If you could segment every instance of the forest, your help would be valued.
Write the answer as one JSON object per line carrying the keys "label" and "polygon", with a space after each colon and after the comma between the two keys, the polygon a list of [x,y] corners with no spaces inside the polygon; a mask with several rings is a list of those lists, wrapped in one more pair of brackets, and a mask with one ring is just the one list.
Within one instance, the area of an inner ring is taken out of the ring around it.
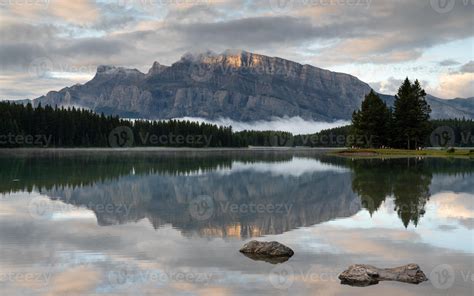
{"label": "forest", "polygon": [[[110,147],[115,148],[138,147],[245,147],[254,146],[277,147],[334,147],[367,146],[375,144],[367,140],[372,140],[375,132],[360,130],[355,132],[355,124],[322,131],[318,133],[306,135],[294,135],[288,132],[270,131],[244,131],[234,132],[231,127],[221,127],[216,125],[186,121],[170,120],[153,121],[147,120],[127,120],[114,116],[108,116],[87,110],[75,108],[60,108],[48,106],[41,106],[34,107],[30,104],[25,105],[8,102],[0,102],[0,148],[32,147],[41,148],[48,148]],[[427,130],[419,139],[417,145],[426,146],[431,146],[430,132],[442,127],[449,127],[454,134],[455,141],[449,145],[461,147],[470,147],[474,146],[472,142],[474,135],[474,121],[466,119],[450,119],[448,120],[430,120],[422,127]],[[376,139],[375,145],[381,145],[380,137]],[[368,135],[363,133],[373,133]]]}

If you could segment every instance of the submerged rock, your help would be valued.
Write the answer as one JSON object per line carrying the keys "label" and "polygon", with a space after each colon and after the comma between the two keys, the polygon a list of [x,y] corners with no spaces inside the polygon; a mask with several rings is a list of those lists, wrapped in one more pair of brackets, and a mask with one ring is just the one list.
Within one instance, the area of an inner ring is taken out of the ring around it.
{"label": "submerged rock", "polygon": [[240,250],[241,253],[254,255],[251,257],[257,258],[255,255],[260,255],[257,257],[261,260],[264,257],[290,257],[294,254],[293,250],[286,246],[280,243],[275,241],[269,242],[254,241],[247,242]]}
{"label": "submerged rock", "polygon": [[243,253],[243,255],[253,260],[258,261],[263,261],[272,264],[276,264],[283,263],[289,260],[290,257],[288,256],[277,256],[279,257],[261,255],[259,254],[247,253]]}
{"label": "submerged rock", "polygon": [[341,284],[345,284],[353,286],[367,286],[377,284],[381,281],[398,281],[408,283],[417,284],[427,280],[426,276],[417,264],[410,264],[394,268],[381,269],[370,265],[357,264],[351,266],[340,274],[339,277]]}

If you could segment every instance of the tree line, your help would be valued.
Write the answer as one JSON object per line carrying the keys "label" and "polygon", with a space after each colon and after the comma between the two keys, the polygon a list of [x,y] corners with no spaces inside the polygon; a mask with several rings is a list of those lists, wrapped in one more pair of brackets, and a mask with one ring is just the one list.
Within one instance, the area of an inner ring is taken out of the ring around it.
{"label": "tree line", "polygon": [[246,144],[233,134],[232,127],[221,127],[211,124],[172,120],[166,121],[157,121],[139,120],[133,121],[122,119],[116,116],[106,116],[102,114],[97,114],[89,110],[74,108],[54,108],[48,105],[44,107],[40,105],[35,108],[30,104],[24,105],[7,102],[0,102],[0,147],[122,147],[121,143],[130,146],[164,146],[179,147],[183,146],[192,147],[240,147]]}
{"label": "tree line", "polygon": [[157,146],[162,147],[243,147],[254,146],[277,147],[349,147],[353,146],[377,148],[386,147],[413,149],[420,147],[433,146],[433,132],[441,128],[440,137],[442,142],[452,146],[465,147],[474,147],[474,120],[463,119],[429,120],[430,108],[425,99],[426,94],[417,80],[413,83],[407,78],[398,91],[393,108],[389,108],[375,92],[371,91],[362,102],[361,108],[353,113],[352,125],[325,130],[314,134],[298,135],[280,131],[246,131],[234,132],[231,127],[222,127],[212,124],[173,120],[152,121],[148,120],[127,120],[114,116],[95,113],[89,110],[72,107],[68,108],[45,106],[40,105],[35,108],[30,104],[25,105],[8,102],[0,102],[0,147],[6,148],[27,147],[133,147]]}
{"label": "tree line", "polygon": [[234,132],[231,127],[223,127],[212,124],[175,120],[152,121],[148,120],[127,120],[114,116],[95,113],[89,110],[72,107],[64,108],[52,107],[48,105],[34,107],[29,103],[25,105],[8,102],[0,102],[0,148],[39,147],[43,148],[50,147],[78,148],[85,147],[110,147],[117,148],[154,146],[159,147],[237,147],[260,146],[286,146],[292,142],[293,137],[291,133],[275,131],[248,131]]}

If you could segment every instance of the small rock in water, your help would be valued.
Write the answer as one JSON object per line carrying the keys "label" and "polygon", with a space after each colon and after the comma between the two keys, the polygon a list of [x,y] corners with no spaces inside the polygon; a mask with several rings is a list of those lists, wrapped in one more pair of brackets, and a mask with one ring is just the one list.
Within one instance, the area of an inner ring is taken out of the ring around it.
{"label": "small rock in water", "polygon": [[367,286],[377,284],[381,281],[398,281],[408,283],[417,284],[427,280],[426,276],[417,264],[410,264],[394,268],[381,269],[370,265],[357,264],[351,266],[340,274],[339,278],[343,284],[354,286]]}
{"label": "small rock in water", "polygon": [[253,240],[247,243],[240,249],[240,252],[247,254],[251,254],[272,257],[290,257],[294,254],[293,250],[286,246],[280,243],[275,241],[269,242],[262,242]]}
{"label": "small rock in water", "polygon": [[278,264],[283,263],[289,260],[290,257],[288,256],[281,256],[277,257],[273,256],[267,256],[258,254],[248,253],[243,253],[243,255],[253,260],[258,261],[263,261],[272,264]]}

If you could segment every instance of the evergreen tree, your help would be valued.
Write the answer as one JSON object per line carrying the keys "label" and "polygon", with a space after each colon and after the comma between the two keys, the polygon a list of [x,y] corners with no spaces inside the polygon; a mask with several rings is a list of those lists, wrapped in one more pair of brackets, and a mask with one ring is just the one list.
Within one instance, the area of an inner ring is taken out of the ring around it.
{"label": "evergreen tree", "polygon": [[412,84],[407,77],[399,89],[395,99],[393,118],[394,122],[394,145],[401,148],[414,149],[423,144],[430,131],[430,121],[429,123],[431,109],[425,99],[426,94],[417,80]]}
{"label": "evergreen tree", "polygon": [[369,94],[366,95],[360,110],[354,112],[352,117],[353,133],[358,139],[362,139],[363,143],[358,143],[359,146],[372,147],[378,148],[388,144],[389,139],[390,121],[391,116],[390,111],[386,105],[372,89]]}

